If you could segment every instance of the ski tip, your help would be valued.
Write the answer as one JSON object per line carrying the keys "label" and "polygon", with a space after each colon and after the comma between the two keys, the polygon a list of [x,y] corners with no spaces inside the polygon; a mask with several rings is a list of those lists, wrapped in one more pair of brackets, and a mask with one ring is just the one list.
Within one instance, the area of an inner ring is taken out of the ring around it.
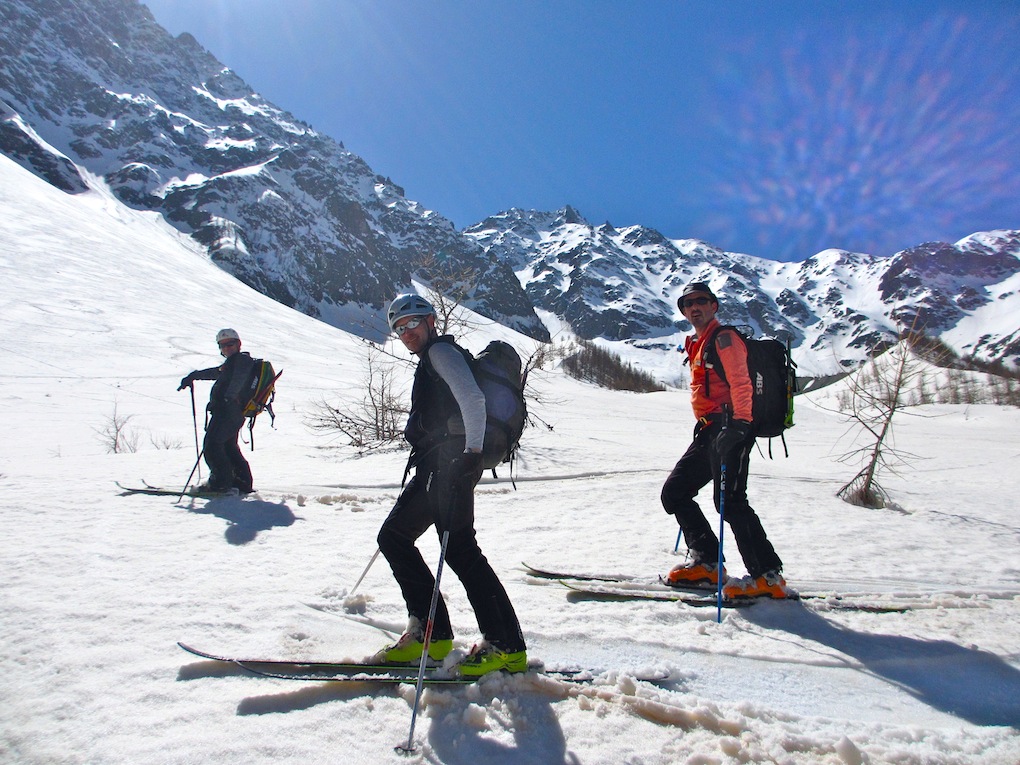
{"label": "ski tip", "polygon": [[178,641],[177,643],[178,647],[191,654],[202,658],[219,661],[224,661],[223,657],[211,654],[200,650],[182,642]]}

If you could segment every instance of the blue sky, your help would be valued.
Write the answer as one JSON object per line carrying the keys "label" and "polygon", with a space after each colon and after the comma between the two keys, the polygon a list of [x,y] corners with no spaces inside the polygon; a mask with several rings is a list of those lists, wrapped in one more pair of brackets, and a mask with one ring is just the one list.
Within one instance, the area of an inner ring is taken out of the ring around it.
{"label": "blue sky", "polygon": [[931,239],[954,241],[978,230],[1020,227],[1020,7],[1017,2],[913,0],[675,2],[586,0],[429,0],[153,0],[145,3],[172,34],[187,31],[269,100],[340,142],[405,189],[407,195],[464,227],[511,207],[551,211],[571,204],[593,224],[646,225],[671,238],[701,238],[723,248],[781,260],[800,260],[831,246],[884,256]]}

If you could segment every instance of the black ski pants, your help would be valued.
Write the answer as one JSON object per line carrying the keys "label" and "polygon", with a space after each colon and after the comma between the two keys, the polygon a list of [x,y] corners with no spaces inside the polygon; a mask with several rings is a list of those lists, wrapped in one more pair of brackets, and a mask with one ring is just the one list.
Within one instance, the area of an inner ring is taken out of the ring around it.
{"label": "black ski pants", "polygon": [[722,511],[724,519],[729,525],[748,574],[753,577],[782,568],[782,562],[768,539],[759,519],[747,501],[747,486],[750,451],[754,444],[753,435],[721,459],[712,446],[712,442],[722,426],[720,420],[706,424],[700,423],[696,426],[692,443],[677,463],[662,488],[661,501],[666,512],[675,516],[683,532],[687,546],[696,559],[711,563],[718,560],[719,539],[695,499],[698,492],[711,481],[713,485],[713,500],[718,513],[720,505],[721,465],[726,465],[726,487]]}
{"label": "black ski pants", "polygon": [[245,418],[240,411],[234,412],[213,410],[205,434],[203,447],[205,460],[210,470],[208,485],[213,489],[226,491],[232,488],[237,488],[242,491],[251,491],[253,487],[253,479],[249,463],[245,459],[238,444],[239,433]]}
{"label": "black ski pants", "polygon": [[[426,625],[435,584],[434,572],[428,566],[414,543],[434,524],[441,540],[444,530],[450,531],[445,563],[460,579],[474,612],[482,637],[505,652],[521,651],[526,647],[516,614],[504,588],[477,543],[474,525],[474,488],[481,476],[482,468],[465,474],[455,460],[463,450],[463,439],[453,439],[431,450],[416,465],[414,475],[404,488],[378,534],[379,548],[389,563],[404,598],[409,615]],[[453,632],[447,608],[441,594],[438,599],[432,639],[452,639]]]}

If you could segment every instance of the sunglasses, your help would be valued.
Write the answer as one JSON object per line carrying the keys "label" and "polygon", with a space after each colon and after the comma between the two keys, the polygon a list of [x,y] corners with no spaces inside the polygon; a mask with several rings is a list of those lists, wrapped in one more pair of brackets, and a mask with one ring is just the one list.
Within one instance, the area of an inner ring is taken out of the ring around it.
{"label": "sunglasses", "polygon": [[238,340],[229,340],[217,344],[221,348],[232,346],[238,344]]}
{"label": "sunglasses", "polygon": [[696,305],[702,306],[710,304],[713,301],[707,297],[700,297],[696,298],[686,299],[683,302],[683,308],[689,308]]}
{"label": "sunglasses", "polygon": [[408,331],[416,329],[424,320],[424,317],[416,317],[411,319],[404,324],[394,328],[394,333],[399,337],[403,335]]}

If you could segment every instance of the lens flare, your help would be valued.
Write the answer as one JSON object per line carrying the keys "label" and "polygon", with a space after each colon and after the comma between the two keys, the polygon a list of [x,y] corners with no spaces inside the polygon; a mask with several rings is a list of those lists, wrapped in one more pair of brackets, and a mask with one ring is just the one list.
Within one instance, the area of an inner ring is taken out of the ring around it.
{"label": "lens flare", "polygon": [[1011,54],[1020,39],[1020,24],[1010,18],[995,22],[942,14],[910,30],[887,26],[880,46],[844,30],[795,34],[781,52],[779,65],[771,69],[752,64],[749,40],[734,48],[727,67],[713,82],[713,109],[724,144],[705,169],[708,174],[706,193],[686,202],[704,211],[703,237],[721,246],[781,260],[802,260],[830,246],[883,256],[926,241],[958,239],[977,230],[1020,227],[1020,57]]}

